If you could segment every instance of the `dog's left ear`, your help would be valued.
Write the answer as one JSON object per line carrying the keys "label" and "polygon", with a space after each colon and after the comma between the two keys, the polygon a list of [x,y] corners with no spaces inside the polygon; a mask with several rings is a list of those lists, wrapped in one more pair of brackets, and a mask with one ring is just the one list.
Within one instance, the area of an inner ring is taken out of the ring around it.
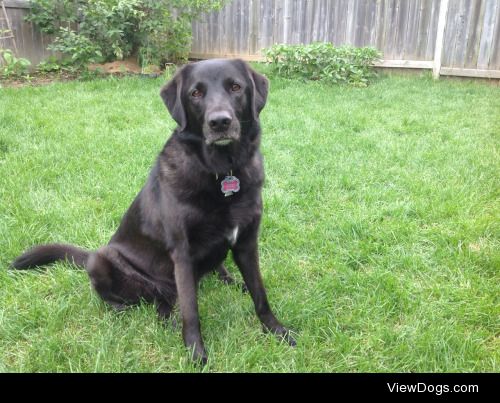
{"label": "dog's left ear", "polygon": [[269,89],[269,80],[264,76],[258,73],[250,68],[250,69],[255,86],[254,99],[254,118],[257,119],[261,111],[264,107],[266,103]]}
{"label": "dog's left ear", "polygon": [[267,78],[254,70],[245,62],[241,61],[243,62],[246,68],[253,84],[252,114],[254,119],[258,120],[260,112],[264,107],[266,103],[269,89],[269,82]]}
{"label": "dog's left ear", "polygon": [[187,122],[185,110],[182,101],[182,95],[181,91],[183,83],[183,72],[186,68],[183,67],[177,71],[172,79],[161,89],[160,94],[161,97],[172,117],[177,123],[181,131],[185,130]]}

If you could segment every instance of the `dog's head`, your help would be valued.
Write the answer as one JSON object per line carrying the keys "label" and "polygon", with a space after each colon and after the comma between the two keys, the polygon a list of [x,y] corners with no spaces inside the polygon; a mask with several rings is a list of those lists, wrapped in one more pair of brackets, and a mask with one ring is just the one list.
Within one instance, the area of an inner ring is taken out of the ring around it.
{"label": "dog's head", "polygon": [[160,94],[170,113],[178,125],[181,132],[186,131],[201,136],[208,147],[223,147],[241,140],[242,132],[242,124],[258,122],[259,114],[265,105],[268,92],[268,80],[263,76],[255,71],[244,61],[237,59],[231,60],[213,59],[186,65],[177,71],[173,78],[162,89]]}

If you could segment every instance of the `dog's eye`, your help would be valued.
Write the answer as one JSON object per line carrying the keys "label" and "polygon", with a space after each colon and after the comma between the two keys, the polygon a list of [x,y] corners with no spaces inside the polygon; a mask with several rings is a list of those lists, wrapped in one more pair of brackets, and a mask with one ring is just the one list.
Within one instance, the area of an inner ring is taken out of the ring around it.
{"label": "dog's eye", "polygon": [[195,90],[191,93],[192,97],[193,97],[197,98],[202,96],[204,94],[201,91],[196,89],[197,90]]}
{"label": "dog's eye", "polygon": [[239,84],[233,83],[231,87],[231,90],[234,92],[238,92],[241,88],[241,86]]}

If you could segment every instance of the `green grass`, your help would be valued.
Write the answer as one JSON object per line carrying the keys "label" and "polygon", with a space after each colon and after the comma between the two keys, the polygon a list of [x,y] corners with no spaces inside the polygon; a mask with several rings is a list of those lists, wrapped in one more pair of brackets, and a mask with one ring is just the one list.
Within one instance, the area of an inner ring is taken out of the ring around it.
{"label": "green grass", "polygon": [[[499,371],[500,165],[500,89],[472,82],[433,81],[427,77],[383,77],[365,90],[273,79],[268,103],[261,116],[266,173],[264,196],[265,209],[260,240],[262,272],[272,306],[279,318],[297,332],[298,347],[293,349],[262,333],[249,296],[208,276],[202,283],[199,295],[202,329],[211,362],[203,371],[295,372],[438,371]],[[0,371],[151,372],[200,371],[189,362],[179,331],[159,324],[153,307],[145,305],[118,313],[106,306],[91,289],[85,272],[60,263],[45,271],[16,273],[6,269],[12,259],[32,244],[59,241],[95,248],[107,243],[132,200],[144,182],[156,156],[174,126],[157,93],[164,80],[124,79],[56,84],[44,87],[0,90],[0,366]]]}

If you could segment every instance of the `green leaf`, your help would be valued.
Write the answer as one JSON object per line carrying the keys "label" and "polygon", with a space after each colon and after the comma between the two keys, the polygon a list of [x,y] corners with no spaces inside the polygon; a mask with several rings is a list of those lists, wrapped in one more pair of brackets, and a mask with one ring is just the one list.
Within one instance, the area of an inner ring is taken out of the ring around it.
{"label": "green leaf", "polygon": [[2,56],[6,63],[8,65],[12,64],[14,59],[13,54],[8,51],[7,51],[3,53]]}

